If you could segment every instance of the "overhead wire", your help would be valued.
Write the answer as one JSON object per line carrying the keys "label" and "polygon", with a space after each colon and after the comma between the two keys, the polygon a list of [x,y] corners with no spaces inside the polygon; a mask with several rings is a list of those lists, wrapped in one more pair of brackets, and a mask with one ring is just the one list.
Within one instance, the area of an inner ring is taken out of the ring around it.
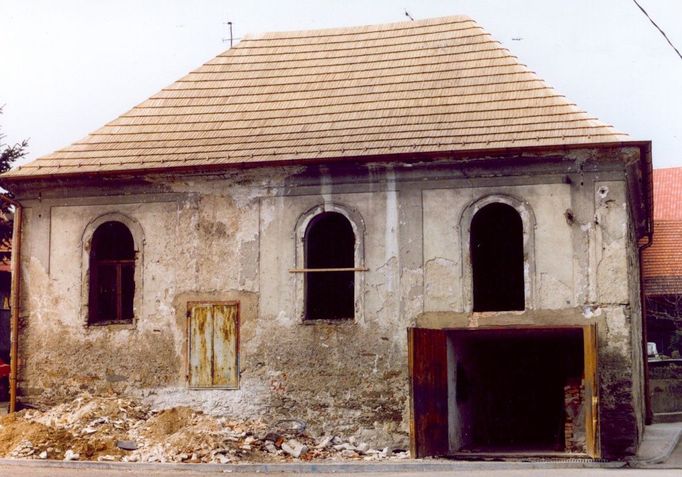
{"label": "overhead wire", "polygon": [[675,46],[671,41],[666,34],[654,21],[643,7],[639,4],[637,0],[632,0],[636,5],[643,13],[660,33],[661,33],[670,46],[674,49],[678,56],[682,59],[682,54]]}

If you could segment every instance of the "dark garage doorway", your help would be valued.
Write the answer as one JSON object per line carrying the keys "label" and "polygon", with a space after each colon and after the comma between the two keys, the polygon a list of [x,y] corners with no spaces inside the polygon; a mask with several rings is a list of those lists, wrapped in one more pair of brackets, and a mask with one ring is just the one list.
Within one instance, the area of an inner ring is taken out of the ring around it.
{"label": "dark garage doorway", "polygon": [[475,333],[461,333],[451,336],[455,366],[452,370],[455,390],[453,412],[460,425],[454,451],[489,452],[546,451],[565,451],[564,428],[564,387],[569,383],[580,382],[583,368],[583,346],[581,329],[560,330],[523,330],[509,331],[485,330]]}
{"label": "dark garage doorway", "polygon": [[587,429],[590,397],[594,388],[587,370],[585,349],[586,335],[582,327],[560,328],[515,328],[440,330],[412,329],[410,333],[413,422],[413,450],[416,456],[435,455],[545,453],[589,453],[592,446],[591,429]]}

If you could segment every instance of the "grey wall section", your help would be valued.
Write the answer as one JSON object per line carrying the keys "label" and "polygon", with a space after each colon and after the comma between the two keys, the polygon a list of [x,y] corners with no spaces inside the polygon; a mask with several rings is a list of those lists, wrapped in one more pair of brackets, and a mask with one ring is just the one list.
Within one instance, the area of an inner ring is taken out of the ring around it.
{"label": "grey wall section", "polygon": [[[194,405],[211,412],[272,421],[286,417],[306,420],[314,433],[354,434],[377,445],[407,446],[409,427],[406,327],[474,327],[485,324],[599,324],[602,443],[606,456],[633,453],[641,433],[641,363],[637,348],[640,334],[634,241],[623,164],[638,154],[638,149],[626,149],[602,158],[596,150],[577,150],[559,157],[555,153],[514,160],[379,164],[272,168],[207,175],[151,177],[135,182],[85,183],[64,188],[24,188],[16,192],[26,206],[22,270],[23,274],[20,355],[20,392],[23,400],[50,402],[71,397],[82,390],[139,394],[157,406]],[[518,209],[524,221],[526,311],[510,314],[471,313],[470,273],[467,252],[467,217],[488,200],[506,201]],[[352,220],[361,246],[356,249],[356,264],[368,270],[356,272],[355,319],[340,323],[302,321],[302,274],[290,272],[301,263],[301,226],[314,210],[340,210]],[[129,325],[86,326],[88,226],[105,214],[122,214],[140,227],[134,323]],[[187,390],[186,302],[236,300],[241,302],[240,357],[241,380],[239,390]]]}

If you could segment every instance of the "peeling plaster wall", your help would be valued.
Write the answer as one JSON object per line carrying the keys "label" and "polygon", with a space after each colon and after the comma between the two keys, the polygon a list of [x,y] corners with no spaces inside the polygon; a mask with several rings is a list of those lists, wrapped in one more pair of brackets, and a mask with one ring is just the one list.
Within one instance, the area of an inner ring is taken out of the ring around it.
{"label": "peeling plaster wall", "polygon": [[428,190],[424,190],[424,245],[425,311],[469,311],[472,307],[470,294],[465,291],[472,286],[465,278],[468,261],[468,222],[462,219],[467,207],[484,199],[514,198],[525,205],[533,215],[527,219],[529,236],[526,241],[525,256],[529,274],[527,285],[533,289],[526,292],[526,309],[556,309],[575,306],[573,287],[573,253],[571,243],[571,228],[564,216],[564,211],[571,207],[570,187],[563,184],[536,184],[532,185],[479,187]]}
{"label": "peeling plaster wall", "polygon": [[638,254],[627,198],[628,194],[624,181],[598,181],[594,183],[595,207],[595,221],[597,300],[605,316],[599,328],[599,347],[600,411],[602,432],[602,448],[606,457],[634,454],[643,431],[644,412],[641,311],[639,292],[639,267]]}
{"label": "peeling plaster wall", "polygon": [[[470,313],[466,213],[479,201],[503,196],[524,210],[527,289],[526,311],[506,315],[505,324],[599,324],[602,444],[606,454],[629,453],[637,445],[640,416],[635,323],[640,317],[632,280],[634,242],[620,157],[608,158],[602,170],[585,168],[594,152],[579,151],[546,164],[462,167],[445,161],[419,166],[371,164],[330,169],[324,166],[276,168],[202,176],[153,178],[119,192],[101,184],[88,184],[59,191],[45,191],[40,199],[27,188],[20,199],[27,205],[24,233],[20,392],[26,401],[56,401],[85,390],[140,394],[157,406],[193,405],[218,414],[266,419],[299,418],[308,421],[312,433],[354,434],[376,445],[408,445],[409,397],[406,327],[437,321],[441,327],[486,325],[486,316]],[[299,219],[314,207],[338,207],[357,219],[362,243],[355,262],[368,270],[356,273],[355,320],[340,323],[302,322],[302,275],[289,271],[301,264],[297,249]],[[144,236],[137,266],[142,267],[133,325],[86,326],[87,296],[83,291],[84,229],[99,216],[116,212],[138,222]],[[187,301],[240,301],[240,390],[187,390]]]}
{"label": "peeling plaster wall", "polygon": [[[261,199],[260,276],[270,278],[261,281],[260,320],[273,324],[259,329],[252,345],[264,354],[258,361],[273,390],[269,412],[283,409],[289,417],[301,417],[322,431],[358,434],[370,439],[407,445],[407,366],[406,329],[415,313],[421,311],[421,283],[418,263],[410,262],[411,254],[421,259],[419,236],[411,232],[415,222],[419,228],[420,208],[412,205],[413,194],[394,190],[389,180],[386,191],[336,194],[327,186],[324,193],[273,197]],[[356,265],[363,265],[373,272],[357,272],[356,322],[336,323],[303,323],[301,313],[302,287],[296,284],[304,276],[288,271],[297,266],[295,241],[302,239],[302,232],[297,234],[296,225],[300,216],[325,201],[342,206],[364,219],[364,236],[357,237],[364,242],[364,256],[356,258]],[[277,342],[273,344],[273,332],[277,334]]]}

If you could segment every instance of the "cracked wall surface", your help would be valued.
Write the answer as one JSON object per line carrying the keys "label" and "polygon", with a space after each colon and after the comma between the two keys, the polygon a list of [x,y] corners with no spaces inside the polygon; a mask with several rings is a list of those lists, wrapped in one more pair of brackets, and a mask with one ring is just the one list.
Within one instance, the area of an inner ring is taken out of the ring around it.
{"label": "cracked wall surface", "polygon": [[[543,163],[454,163],[446,159],[427,164],[374,164],[272,168],[208,175],[152,177],[132,185],[113,186],[92,182],[65,189],[42,190],[40,198],[30,186],[17,193],[25,208],[20,357],[20,395],[26,402],[53,402],[83,391],[139,394],[158,406],[192,405],[213,413],[275,421],[286,418],[307,420],[312,432],[359,436],[375,445],[407,446],[409,435],[409,396],[406,328],[411,326],[474,327],[491,325],[577,325],[597,323],[599,335],[602,446],[609,455],[633,452],[641,432],[640,377],[637,351],[639,304],[633,279],[636,253],[623,166],[618,156],[592,163],[595,152],[578,151]],[[336,204],[362,220],[362,249],[355,264],[368,270],[356,272],[355,319],[341,322],[305,322],[302,318],[302,275],[291,271],[298,265],[299,218],[312,209]],[[505,197],[525,211],[526,311],[501,316],[471,313],[465,215],[469,207],[489,197]],[[87,326],[87,294],[83,294],[83,233],[90,222],[107,213],[125,214],[142,227],[144,239],[134,323],[127,325]],[[187,388],[187,302],[236,300],[240,302],[240,388],[236,390],[191,390]]]}

